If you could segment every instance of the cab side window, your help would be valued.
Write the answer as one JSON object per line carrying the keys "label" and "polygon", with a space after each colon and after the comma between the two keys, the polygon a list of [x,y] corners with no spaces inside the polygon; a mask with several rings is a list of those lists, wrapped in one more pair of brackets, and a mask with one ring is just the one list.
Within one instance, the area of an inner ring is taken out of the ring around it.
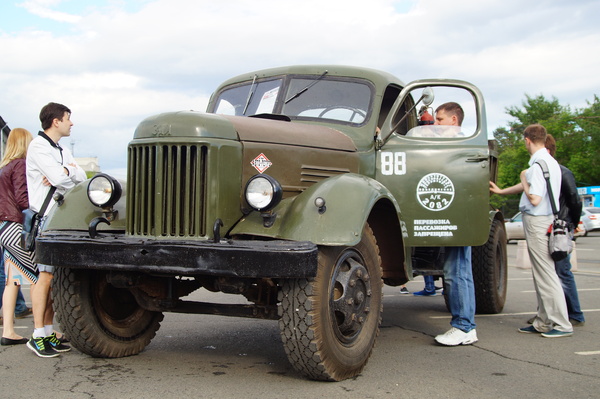
{"label": "cab side window", "polygon": [[389,113],[401,90],[401,88],[393,85],[389,85],[385,90],[379,115],[377,126],[383,126],[385,120],[388,116]]}
{"label": "cab side window", "polygon": [[[434,102],[428,106],[419,105],[416,107],[417,123],[404,133],[407,137],[411,137],[427,139],[446,139],[450,140],[466,138],[474,136],[480,128],[480,121],[477,120],[477,110],[475,98],[471,92],[463,88],[440,86],[433,88],[435,93]],[[421,89],[417,89],[414,93],[410,92],[413,98],[419,98]],[[399,129],[398,134],[402,134]]]}

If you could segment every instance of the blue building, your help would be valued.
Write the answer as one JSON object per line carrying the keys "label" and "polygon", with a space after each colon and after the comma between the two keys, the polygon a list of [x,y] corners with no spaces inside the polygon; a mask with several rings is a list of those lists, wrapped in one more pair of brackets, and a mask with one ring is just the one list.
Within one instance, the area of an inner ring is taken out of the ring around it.
{"label": "blue building", "polygon": [[584,207],[600,207],[600,186],[592,186],[590,187],[579,187],[578,192],[582,199]]}

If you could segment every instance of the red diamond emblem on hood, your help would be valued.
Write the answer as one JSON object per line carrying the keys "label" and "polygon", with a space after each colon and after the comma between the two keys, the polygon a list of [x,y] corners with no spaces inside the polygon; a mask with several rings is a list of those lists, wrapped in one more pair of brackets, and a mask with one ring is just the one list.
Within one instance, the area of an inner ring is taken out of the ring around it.
{"label": "red diamond emblem on hood", "polygon": [[262,173],[269,168],[272,164],[272,163],[262,152],[261,154],[257,156],[254,160],[251,161],[251,165],[260,173]]}

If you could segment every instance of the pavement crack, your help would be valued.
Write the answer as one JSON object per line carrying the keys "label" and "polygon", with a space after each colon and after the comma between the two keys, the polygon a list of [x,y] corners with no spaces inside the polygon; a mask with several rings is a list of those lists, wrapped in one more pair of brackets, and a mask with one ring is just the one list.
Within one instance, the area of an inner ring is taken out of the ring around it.
{"label": "pavement crack", "polygon": [[[600,380],[600,376],[593,374],[588,374],[564,369],[556,367],[546,364],[538,362],[511,357],[485,347],[480,343],[476,343],[468,345],[469,346],[474,347],[480,350],[485,351],[494,355],[502,358],[508,360],[522,363],[530,365],[539,366],[550,370],[567,373],[567,374],[584,377],[589,377],[595,380]],[[394,324],[389,324],[385,326],[382,325],[381,328],[385,328],[396,327],[406,331],[410,331],[415,333],[419,333],[428,337],[435,338],[435,335],[429,334],[423,331],[417,330]]]}
{"label": "pavement crack", "polygon": [[473,344],[473,346],[479,349],[495,355],[504,359],[524,363],[529,365],[533,365],[538,366],[552,370],[567,373],[573,375],[592,378],[595,380],[600,380],[600,376],[596,375],[577,372],[556,367],[538,362],[516,358],[507,356],[490,349],[484,347],[479,344]]}

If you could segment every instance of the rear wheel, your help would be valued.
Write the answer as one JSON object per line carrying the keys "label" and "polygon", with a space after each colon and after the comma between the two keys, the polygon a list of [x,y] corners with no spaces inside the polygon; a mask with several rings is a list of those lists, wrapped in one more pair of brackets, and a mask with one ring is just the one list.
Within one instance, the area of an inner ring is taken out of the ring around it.
{"label": "rear wheel", "polygon": [[477,247],[472,247],[472,263],[476,300],[476,308],[478,313],[485,314],[491,314],[500,313],[503,309],[506,300],[507,284],[507,269],[506,234],[502,222],[498,220],[494,220],[491,227],[488,240],[484,245]]}
{"label": "rear wheel", "polygon": [[297,279],[285,281],[282,288],[279,325],[284,346],[289,359],[294,368],[311,379],[337,381],[353,377],[359,374],[367,363],[378,335],[382,308],[382,273],[378,247],[372,231],[367,224],[364,229],[361,241],[355,247],[321,247],[319,251],[319,265],[317,275],[314,279]]}
{"label": "rear wheel", "polygon": [[107,357],[111,358],[128,356],[138,354],[149,344],[160,326],[163,316],[161,312],[148,311],[140,307],[128,289],[116,288],[107,281],[104,271],[63,268],[55,268],[53,298],[57,318],[64,332],[69,338],[72,345],[82,352],[95,357]]}

